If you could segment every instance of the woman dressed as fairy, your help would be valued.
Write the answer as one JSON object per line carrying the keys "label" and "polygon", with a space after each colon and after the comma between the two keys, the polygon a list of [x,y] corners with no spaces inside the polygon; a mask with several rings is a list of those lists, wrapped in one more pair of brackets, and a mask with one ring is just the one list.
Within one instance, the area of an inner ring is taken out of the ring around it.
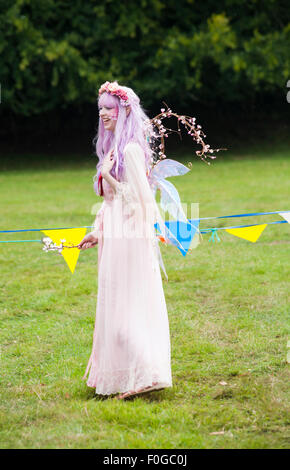
{"label": "woman dressed as fairy", "polygon": [[[167,308],[162,284],[161,267],[168,281],[159,246],[159,240],[178,246],[180,242],[169,231],[159,211],[155,198],[155,189],[160,188],[162,206],[172,214],[175,219],[189,222],[182,210],[178,193],[175,187],[163,178],[184,174],[190,170],[175,160],[154,161],[155,151],[150,145],[156,137],[154,126],[159,126],[162,143],[159,147],[161,158],[165,158],[163,137],[167,130],[161,122],[163,118],[174,116],[185,125],[187,131],[203,149],[195,153],[203,160],[215,157],[211,148],[202,140],[205,135],[192,117],[178,115],[169,110],[161,109],[161,114],[154,118],[152,125],[140,104],[140,99],[131,88],[121,86],[116,82],[106,82],[99,88],[99,123],[96,148],[99,159],[94,189],[104,200],[96,218],[93,231],[85,236],[78,246],[82,250],[98,245],[98,292],[95,325],[92,350],[84,377],[89,373],[86,385],[95,388],[96,394],[106,395],[117,394],[116,398],[121,399],[149,391],[172,387],[170,335]],[[155,227],[159,227],[160,235],[156,236]],[[170,209],[169,201],[174,202]]]}
{"label": "woman dressed as fairy", "polygon": [[98,245],[98,290],[96,316],[92,350],[84,378],[88,375],[87,386],[95,388],[96,394],[108,395],[118,394],[116,398],[121,399],[151,390],[157,390],[172,386],[170,337],[168,317],[161,276],[160,266],[164,267],[153,223],[158,223],[162,232],[165,226],[148,179],[149,172],[152,162],[152,151],[145,130],[145,123],[148,119],[140,104],[140,100],[132,89],[107,82],[100,87],[98,103],[100,115],[96,148],[99,159],[95,187],[97,194],[103,196],[103,203],[96,217],[93,231],[85,236],[78,246],[82,250]]}

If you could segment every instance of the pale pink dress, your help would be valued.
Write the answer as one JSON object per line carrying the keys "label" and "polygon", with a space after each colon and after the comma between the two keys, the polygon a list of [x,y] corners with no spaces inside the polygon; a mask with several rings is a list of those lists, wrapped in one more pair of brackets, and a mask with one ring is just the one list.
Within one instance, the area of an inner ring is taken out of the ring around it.
{"label": "pale pink dress", "polygon": [[[170,337],[168,317],[162,282],[160,267],[164,268],[154,229],[154,221],[160,221],[160,214],[146,175],[144,154],[142,149],[138,144],[131,142],[124,148],[125,180],[119,183],[116,195],[111,186],[103,179],[104,200],[96,218],[93,231],[98,234],[98,294],[92,351],[83,380],[88,375],[87,386],[95,388],[96,394],[108,395],[147,387],[157,382],[156,388],[172,387]],[[149,215],[145,219],[144,207]],[[141,230],[136,237],[136,228]],[[149,232],[143,232],[145,227]]]}

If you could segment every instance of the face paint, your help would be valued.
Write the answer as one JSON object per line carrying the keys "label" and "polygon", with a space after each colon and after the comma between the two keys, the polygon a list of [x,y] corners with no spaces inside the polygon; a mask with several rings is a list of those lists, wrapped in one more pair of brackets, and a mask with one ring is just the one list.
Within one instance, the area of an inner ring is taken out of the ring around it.
{"label": "face paint", "polygon": [[118,114],[119,110],[118,107],[115,107],[113,111],[111,119],[112,118],[113,120],[117,120],[118,118]]}

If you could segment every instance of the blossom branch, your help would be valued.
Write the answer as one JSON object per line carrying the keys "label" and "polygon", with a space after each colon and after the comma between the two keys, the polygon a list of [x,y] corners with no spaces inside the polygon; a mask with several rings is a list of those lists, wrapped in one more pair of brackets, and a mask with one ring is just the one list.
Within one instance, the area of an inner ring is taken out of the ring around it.
{"label": "blossom branch", "polygon": [[60,240],[60,245],[58,245],[52,241],[49,237],[45,237],[41,239],[44,245],[43,248],[44,251],[58,251],[58,254],[61,254],[64,247],[65,248],[78,248],[78,246],[76,245],[65,245],[63,244],[67,241],[64,239]]}
{"label": "blossom branch", "polygon": [[[193,139],[197,143],[202,147],[194,153],[209,165],[210,163],[206,158],[214,159],[217,157],[212,154],[221,150],[228,150],[225,148],[212,149],[209,144],[205,143],[204,139],[206,136],[202,130],[201,126],[196,124],[196,118],[190,116],[177,114],[172,111],[164,101],[163,102],[167,109],[161,107],[161,112],[153,118],[147,121],[146,124],[151,127],[157,128],[157,134],[150,138],[149,142],[153,140],[153,147],[154,145],[154,139],[160,139],[161,141],[158,147],[158,156],[156,160],[153,164],[155,164],[160,160],[166,158],[165,151],[165,138],[174,131],[179,135],[181,141],[182,139],[180,124],[181,122],[185,127],[188,133]],[[178,129],[176,130],[168,128],[163,125],[162,120],[171,117],[176,117],[177,121]]]}

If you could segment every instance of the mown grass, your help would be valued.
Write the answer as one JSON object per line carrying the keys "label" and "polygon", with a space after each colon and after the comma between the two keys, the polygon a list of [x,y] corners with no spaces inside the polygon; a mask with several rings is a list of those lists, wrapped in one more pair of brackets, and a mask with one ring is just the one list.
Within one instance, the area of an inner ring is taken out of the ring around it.
{"label": "mown grass", "polygon": [[[289,226],[285,224],[268,225],[256,244],[251,243],[220,231],[221,242],[208,243],[209,235],[204,235],[202,243],[184,258],[175,248],[162,246],[162,253],[170,282],[164,281],[171,333],[173,387],[123,402],[97,397],[82,379],[91,349],[97,294],[97,248],[82,252],[73,276],[61,256],[43,252],[39,243],[22,243],[0,244],[1,279],[1,394],[0,415],[1,423],[0,444],[3,448],[289,448],[289,429],[287,343],[289,335]],[[61,157],[51,165],[41,156],[37,163],[5,166],[0,176],[1,208],[1,229],[91,225],[94,218],[90,210],[99,199],[92,191],[92,176],[96,165],[89,160],[62,164]],[[172,178],[184,202],[199,202],[201,217],[263,211],[289,210],[289,154],[288,150],[262,152],[257,150],[238,153],[227,152],[209,167],[201,162],[194,162],[191,172],[183,177]],[[23,234],[1,234],[1,240],[24,239],[41,239],[38,232]],[[242,223],[281,220],[279,216],[243,218]],[[201,227],[233,225],[232,220],[203,221]],[[189,161],[191,156],[185,155],[183,161]]]}

